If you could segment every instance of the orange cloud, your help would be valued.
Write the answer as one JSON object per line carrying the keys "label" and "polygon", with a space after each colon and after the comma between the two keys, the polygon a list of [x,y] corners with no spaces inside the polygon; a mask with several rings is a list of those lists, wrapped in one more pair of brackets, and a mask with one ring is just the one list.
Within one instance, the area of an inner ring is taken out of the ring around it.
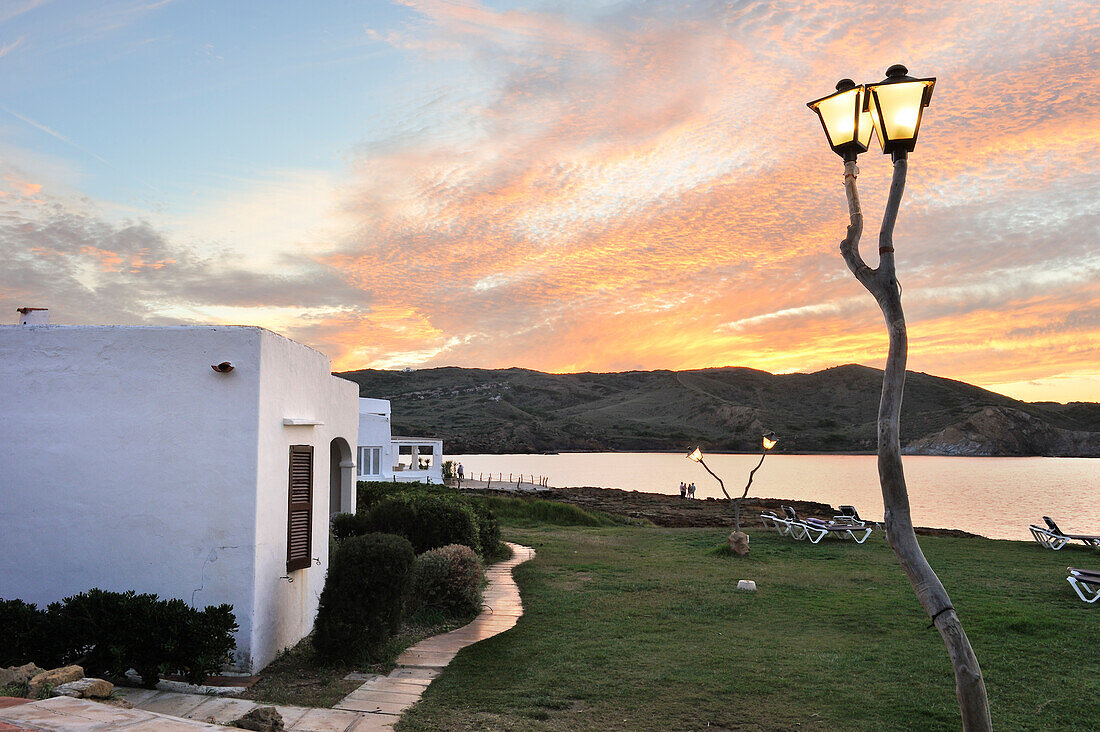
{"label": "orange cloud", "polygon": [[[847,220],[839,163],[827,150],[814,117],[802,106],[843,75],[876,81],[891,62],[904,59],[917,74],[941,78],[912,165],[905,204],[896,234],[899,270],[909,304],[911,367],[986,385],[1096,371],[1100,297],[1094,285],[1100,264],[1092,253],[1097,225],[1100,106],[1091,56],[1100,38],[1095,7],[971,3],[965,7],[913,6],[889,22],[867,26],[842,2],[727,8],[712,16],[709,7],[644,18],[493,10],[477,3],[409,3],[424,21],[402,32],[435,42],[439,58],[470,57],[483,48],[499,92],[490,104],[469,110],[467,133],[459,138],[423,137],[360,156],[358,187],[347,208],[362,221],[361,234],[321,261],[347,275],[376,305],[302,329],[303,338],[322,333],[338,368],[391,365],[523,366],[553,371],[696,367],[729,364],[783,371],[816,369],[850,361],[879,364],[886,348],[878,307],[847,272],[836,250]],[[874,153],[861,160],[866,256],[873,265],[875,226],[889,180],[889,161]],[[988,11],[1001,19],[996,25],[980,21]],[[1082,19],[1070,34],[1062,20]]]}

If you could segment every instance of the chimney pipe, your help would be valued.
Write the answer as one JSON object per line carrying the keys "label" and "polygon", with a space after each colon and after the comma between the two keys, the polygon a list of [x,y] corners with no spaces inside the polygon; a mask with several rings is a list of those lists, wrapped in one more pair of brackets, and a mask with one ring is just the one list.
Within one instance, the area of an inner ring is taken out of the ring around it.
{"label": "chimney pipe", "polygon": [[20,325],[28,325],[32,326],[39,325],[49,325],[49,312],[48,308],[25,307],[16,308],[20,315]]}

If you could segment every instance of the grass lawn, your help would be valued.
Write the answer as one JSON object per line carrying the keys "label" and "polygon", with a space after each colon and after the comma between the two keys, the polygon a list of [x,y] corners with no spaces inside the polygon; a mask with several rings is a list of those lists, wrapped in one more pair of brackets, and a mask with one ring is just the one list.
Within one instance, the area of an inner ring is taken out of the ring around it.
{"label": "grass lawn", "polygon": [[[746,559],[715,551],[729,530],[510,525],[505,538],[534,547],[539,556],[514,570],[526,610],[515,629],[464,649],[398,724],[400,732],[447,729],[554,730],[850,729],[861,730],[954,730],[960,727],[950,663],[938,633],[932,629],[880,532],[863,546],[826,539],[816,546],[757,530],[752,533],[752,554]],[[1065,580],[1067,565],[1100,567],[1100,552],[1086,549],[1051,552],[1030,543],[922,536],[921,544],[951,595],[983,668],[996,729],[1096,730],[1096,700],[1100,698],[1100,608],[1080,602]],[[760,589],[755,594],[732,591],[739,578],[755,579]]]}

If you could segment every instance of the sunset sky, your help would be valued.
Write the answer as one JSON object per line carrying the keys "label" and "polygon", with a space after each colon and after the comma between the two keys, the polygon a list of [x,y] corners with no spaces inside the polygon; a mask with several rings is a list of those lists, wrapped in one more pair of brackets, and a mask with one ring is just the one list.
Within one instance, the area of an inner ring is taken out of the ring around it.
{"label": "sunset sky", "polygon": [[[805,102],[828,94],[842,76],[873,83],[894,63],[939,80],[914,153],[894,241],[910,336],[909,367],[1030,400],[1100,401],[1100,8],[1096,0],[875,3],[820,2],[496,2],[431,0],[398,2],[225,2],[221,0],[4,0],[0,5],[0,248],[0,323],[15,323],[17,306],[46,306],[57,324],[260,324],[327,353],[336,369],[439,366],[524,367],[556,372],[742,366],[777,372],[810,371],[850,362],[882,367],[886,337],[878,307],[847,270],[837,250],[847,222],[841,165]],[[876,144],[858,160],[866,220],[863,251],[871,264],[891,165]]]}

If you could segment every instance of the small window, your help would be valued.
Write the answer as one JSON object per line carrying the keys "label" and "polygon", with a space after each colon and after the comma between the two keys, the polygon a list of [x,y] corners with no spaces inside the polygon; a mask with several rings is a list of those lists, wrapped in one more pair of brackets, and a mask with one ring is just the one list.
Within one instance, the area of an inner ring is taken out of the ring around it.
{"label": "small window", "polygon": [[379,476],[382,474],[381,469],[381,447],[361,447],[359,449],[359,476]]}
{"label": "small window", "polygon": [[313,469],[314,447],[309,445],[291,445],[289,456],[289,465],[287,567],[288,572],[309,567],[311,562],[312,507],[313,501]]}
{"label": "small window", "polygon": [[419,470],[428,470],[432,468],[434,460],[434,454],[433,446],[429,445],[418,446],[418,452],[417,461]]}

